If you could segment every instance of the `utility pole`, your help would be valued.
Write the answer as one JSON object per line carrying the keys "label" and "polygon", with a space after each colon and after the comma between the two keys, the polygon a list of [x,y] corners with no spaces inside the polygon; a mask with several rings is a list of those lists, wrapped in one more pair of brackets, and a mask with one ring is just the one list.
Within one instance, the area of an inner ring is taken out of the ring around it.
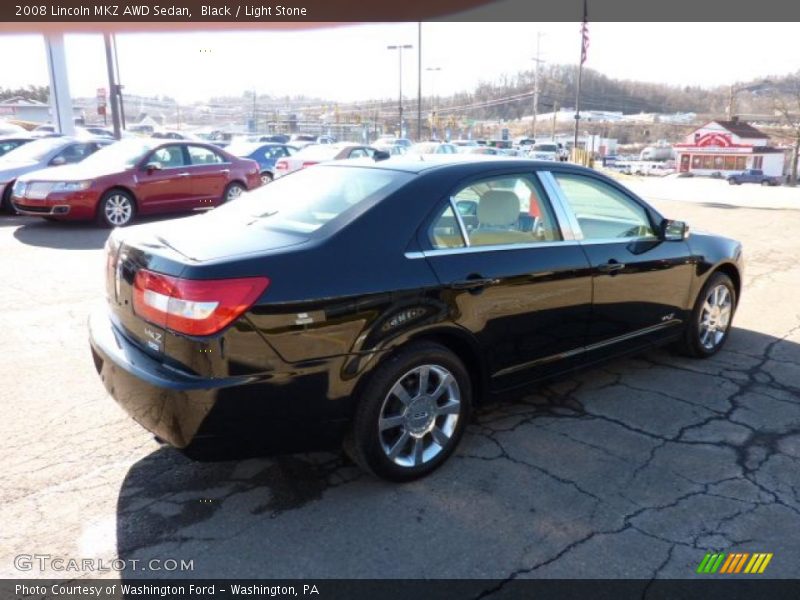
{"label": "utility pole", "polygon": [[[436,95],[435,73],[441,71],[441,67],[427,67],[426,70],[432,73],[431,84],[431,100],[432,104],[431,125],[431,138],[438,138],[438,130],[437,119],[438,103]],[[434,136],[434,128],[436,132]]]}
{"label": "utility pole", "polygon": [[731,120],[734,114],[735,100],[736,90],[734,84],[729,85],[729,98],[727,110],[727,120]]}
{"label": "utility pole", "polygon": [[552,123],[551,138],[554,142],[555,140],[557,115],[559,108],[558,102],[554,100],[553,111]]}
{"label": "utility pole", "polygon": [[392,50],[397,50],[399,63],[399,99],[398,104],[399,114],[399,126],[398,137],[403,137],[403,113],[402,90],[402,51],[405,49],[412,49],[413,45],[407,44],[405,45],[391,45],[387,46],[387,49]]}
{"label": "utility pole", "polygon": [[538,112],[539,90],[539,71],[541,62],[540,55],[540,45],[542,32],[537,32],[536,56],[532,59],[535,63],[534,76],[533,112],[532,119],[532,132],[531,137],[535,140],[536,136],[536,132]]}

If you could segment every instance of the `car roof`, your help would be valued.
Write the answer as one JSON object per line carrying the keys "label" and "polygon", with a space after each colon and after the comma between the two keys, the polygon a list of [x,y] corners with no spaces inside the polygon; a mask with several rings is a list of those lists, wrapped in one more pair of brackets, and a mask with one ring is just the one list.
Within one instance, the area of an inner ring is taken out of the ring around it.
{"label": "car roof", "polygon": [[[551,171],[554,167],[553,161],[538,161],[533,159],[494,155],[472,154],[455,154],[409,155],[397,155],[389,159],[375,161],[369,158],[338,161],[327,163],[331,166],[346,168],[353,167],[364,167],[400,171],[417,174],[429,171],[456,168],[478,163],[490,164],[494,167],[499,169],[520,167],[537,167]],[[587,169],[578,166],[558,163],[558,168],[579,171]]]}

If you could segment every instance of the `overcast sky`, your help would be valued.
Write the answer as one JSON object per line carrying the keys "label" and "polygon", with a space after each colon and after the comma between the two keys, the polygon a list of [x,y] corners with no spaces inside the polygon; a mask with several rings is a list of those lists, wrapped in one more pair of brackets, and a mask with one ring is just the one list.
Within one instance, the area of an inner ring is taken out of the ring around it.
{"label": "overcast sky", "polygon": [[[367,24],[298,31],[164,33],[117,34],[121,77],[127,93],[168,95],[185,102],[255,89],[260,93],[318,96],[340,101],[394,97],[398,91],[398,52],[385,49],[387,44],[413,44],[415,49],[404,51],[403,77],[404,95],[415,96],[417,87],[417,23]],[[613,77],[671,84],[712,86],[797,71],[800,67],[797,23],[590,23],[590,45],[587,66]],[[579,23],[424,23],[423,28],[423,88],[426,96],[433,88],[438,95],[470,89],[480,80],[490,80],[532,67],[536,49],[537,32],[541,32],[541,57],[545,62],[575,64],[580,53]],[[40,36],[0,34],[0,87],[48,83],[44,46]],[[102,35],[76,34],[66,36],[70,85],[73,96],[93,96],[97,88],[107,86]],[[426,67],[439,67],[441,71],[429,72]]]}

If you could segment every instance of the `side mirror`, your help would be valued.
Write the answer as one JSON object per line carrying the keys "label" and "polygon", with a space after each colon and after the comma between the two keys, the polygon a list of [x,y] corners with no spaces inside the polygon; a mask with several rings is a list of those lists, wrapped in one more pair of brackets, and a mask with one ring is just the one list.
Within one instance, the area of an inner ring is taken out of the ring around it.
{"label": "side mirror", "polygon": [[685,222],[666,219],[664,219],[661,224],[661,238],[665,241],[682,241],[689,237],[689,227]]}
{"label": "side mirror", "polygon": [[145,165],[145,169],[148,174],[152,174],[155,171],[161,170],[162,168],[161,164],[157,162],[150,162]]}
{"label": "side mirror", "polygon": [[62,156],[57,156],[51,160],[50,163],[51,166],[61,166],[66,164],[66,159]]}

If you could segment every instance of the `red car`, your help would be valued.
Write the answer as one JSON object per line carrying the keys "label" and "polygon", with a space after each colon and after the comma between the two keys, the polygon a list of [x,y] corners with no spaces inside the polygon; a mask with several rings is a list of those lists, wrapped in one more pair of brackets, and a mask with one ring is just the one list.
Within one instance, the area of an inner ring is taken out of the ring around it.
{"label": "red car", "polygon": [[96,220],[104,226],[114,227],[128,225],[136,214],[168,213],[211,208],[239,196],[242,192],[261,185],[259,166],[255,161],[236,157],[213,145],[189,141],[149,139],[130,139],[113,144],[75,165],[35,171],[18,178],[13,188],[11,198],[14,207],[19,213],[57,220]]}

